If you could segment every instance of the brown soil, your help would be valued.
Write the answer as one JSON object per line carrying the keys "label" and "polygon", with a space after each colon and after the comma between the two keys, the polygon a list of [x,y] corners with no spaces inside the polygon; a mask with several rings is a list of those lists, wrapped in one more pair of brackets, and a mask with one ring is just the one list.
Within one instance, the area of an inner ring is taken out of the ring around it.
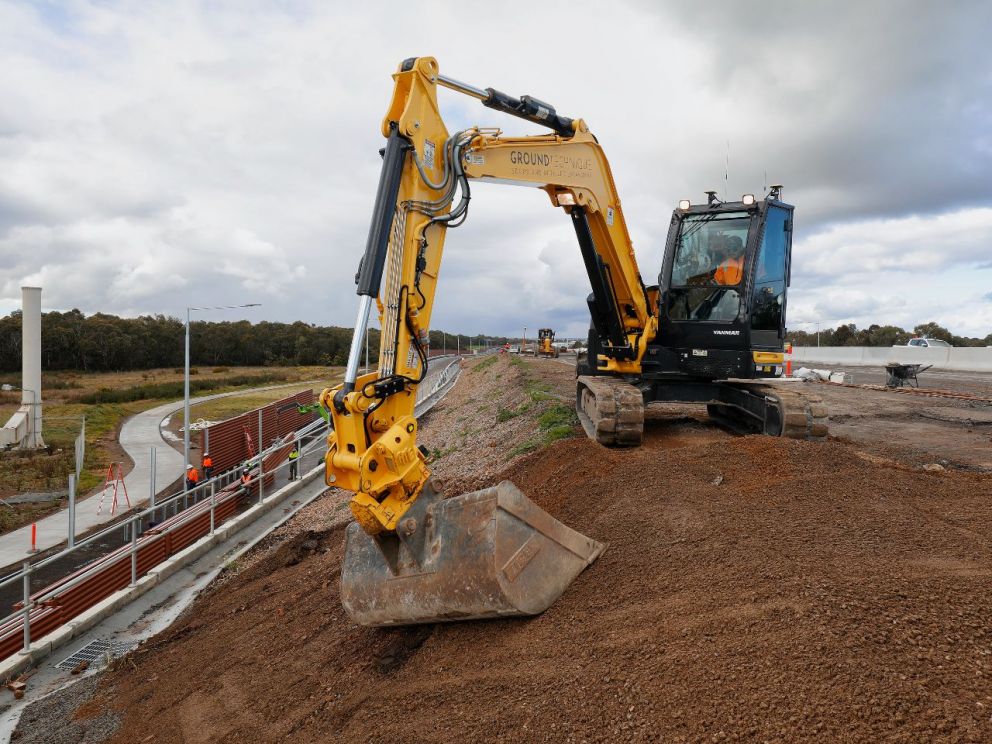
{"label": "brown soil", "polygon": [[[575,529],[609,544],[605,552],[544,615],[532,619],[476,622],[389,631],[356,628],[344,614],[336,593],[343,534],[330,518],[269,547],[251,566],[215,586],[182,619],[108,672],[96,696],[75,714],[78,724],[112,710],[123,717],[114,742],[371,741],[395,742],[472,741],[979,741],[992,739],[992,523],[990,475],[969,472],[922,472],[910,461],[895,461],[847,442],[812,443],[725,435],[691,415],[653,412],[645,447],[610,451],[579,437],[517,459],[497,475],[479,474],[480,482],[507,476],[538,504]],[[531,362],[542,378],[570,385],[569,368],[554,361]],[[491,392],[515,384],[504,377]]]}
{"label": "brown soil", "polygon": [[[919,397],[912,395],[845,387],[823,383],[811,386],[813,391],[824,398],[830,411],[830,432],[832,437],[912,464],[939,463],[952,468],[992,472],[992,405],[946,398]],[[984,378],[979,378],[968,392],[976,393],[983,388]]]}

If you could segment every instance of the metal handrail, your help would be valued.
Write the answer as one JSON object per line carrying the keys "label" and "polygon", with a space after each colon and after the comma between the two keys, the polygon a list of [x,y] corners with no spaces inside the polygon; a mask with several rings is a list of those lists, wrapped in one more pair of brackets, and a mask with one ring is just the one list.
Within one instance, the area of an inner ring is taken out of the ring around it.
{"label": "metal handrail", "polygon": [[[33,564],[28,560],[23,562],[21,570],[0,580],[0,589],[20,579],[23,583],[23,607],[0,619],[0,627],[18,617],[22,617],[24,639],[21,654],[30,653],[30,614],[38,605],[83,583],[105,567],[101,562],[106,555],[92,561],[81,569],[78,574],[49,592],[43,592],[35,599],[31,598],[30,577],[35,571],[62,558],[122,527],[130,532],[130,537],[131,587],[137,584],[138,528],[142,519],[149,516],[153,519],[157,511],[162,510],[163,516],[171,505],[179,515],[178,502],[183,498],[185,511],[198,503],[196,495],[209,487],[210,509],[210,534],[214,535],[216,524],[217,486],[225,487],[231,484],[236,469],[230,469],[189,490],[185,489],[78,542]],[[258,480],[260,503],[262,499],[261,481],[266,477],[294,464],[288,460],[266,473],[264,469],[264,460],[267,456],[293,442],[299,448],[300,440],[323,429],[330,429],[330,424],[319,419],[296,431],[293,440],[279,442],[263,450],[246,462],[258,466],[257,475],[232,494],[242,491]],[[430,386],[422,385],[418,390],[418,405],[441,393],[438,400],[450,389],[460,373],[461,365],[456,363],[460,355],[448,355],[433,359],[450,359],[447,365],[433,375],[437,377]],[[142,547],[153,544],[186,524],[184,520],[179,520],[163,530],[141,536]],[[322,443],[318,438],[309,444]],[[300,452],[301,459],[306,451],[304,447]],[[193,504],[186,503],[192,494]]]}
{"label": "metal handrail", "polygon": [[[23,562],[21,570],[0,580],[0,589],[20,579],[23,583],[24,592],[22,608],[0,618],[0,626],[6,625],[12,620],[22,616],[24,624],[24,643],[21,653],[28,653],[31,642],[30,629],[30,614],[38,606],[51,598],[74,588],[105,568],[101,560],[107,555],[93,560],[76,575],[49,593],[43,593],[32,600],[30,588],[30,577],[35,571],[56,560],[64,558],[82,547],[118,529],[130,530],[131,587],[137,583],[138,526],[141,520],[161,509],[163,513],[170,506],[177,506],[180,499],[188,500],[193,494],[193,502],[187,509],[199,502],[195,495],[210,487],[210,534],[214,534],[216,525],[217,485],[223,482],[222,488],[233,483],[232,469],[188,490],[183,490],[162,501],[101,530],[93,535],[33,564],[28,560]],[[263,460],[269,455],[295,441],[298,447],[301,439],[328,426],[323,420],[317,420],[295,432],[294,440],[278,442],[247,461],[259,466],[258,473],[234,493],[241,491],[264,478],[292,465],[288,460],[266,472],[263,468]],[[161,531],[142,535],[142,547],[153,544],[186,524],[185,520],[180,520]],[[323,444],[322,440],[316,439],[301,450],[301,457],[316,444]]]}

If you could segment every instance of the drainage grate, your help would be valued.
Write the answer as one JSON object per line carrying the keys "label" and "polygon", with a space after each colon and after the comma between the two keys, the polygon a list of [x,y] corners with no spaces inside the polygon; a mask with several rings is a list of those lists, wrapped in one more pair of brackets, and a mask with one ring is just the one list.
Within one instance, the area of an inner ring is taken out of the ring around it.
{"label": "drainage grate", "polygon": [[88,644],[67,658],[55,665],[59,669],[70,671],[76,668],[83,662],[88,662],[91,666],[96,662],[105,665],[109,660],[119,658],[134,648],[138,644],[131,642],[114,641],[103,639],[97,639]]}

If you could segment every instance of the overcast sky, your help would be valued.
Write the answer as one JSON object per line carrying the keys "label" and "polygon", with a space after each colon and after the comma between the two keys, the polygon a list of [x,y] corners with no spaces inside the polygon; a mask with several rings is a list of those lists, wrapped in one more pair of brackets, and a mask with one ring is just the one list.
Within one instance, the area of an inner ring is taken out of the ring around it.
{"label": "overcast sky", "polygon": [[[187,305],[263,303],[244,318],[352,325],[356,303],[353,278],[365,241],[380,165],[380,122],[392,91],[391,73],[405,56],[433,55],[445,74],[476,85],[549,100],[565,115],[585,118],[610,158],[646,283],[656,282],[670,213],[680,197],[701,200],[709,187],[732,199],[780,181],[797,211],[790,327],[878,322],[909,326],[933,319],[961,334],[986,336],[992,323],[992,2],[725,3],[599,2],[402,3],[384,2],[78,2],[0,3],[0,315],[19,307],[21,284],[42,285],[44,309],[180,316]],[[433,325],[447,330],[510,334],[545,325],[579,336],[589,324],[584,299],[589,290],[569,220],[540,191],[478,183],[466,225],[449,233]],[[502,126],[509,134],[541,131],[444,90],[440,100],[451,130],[470,124]],[[237,312],[200,314],[200,318],[235,319]]]}

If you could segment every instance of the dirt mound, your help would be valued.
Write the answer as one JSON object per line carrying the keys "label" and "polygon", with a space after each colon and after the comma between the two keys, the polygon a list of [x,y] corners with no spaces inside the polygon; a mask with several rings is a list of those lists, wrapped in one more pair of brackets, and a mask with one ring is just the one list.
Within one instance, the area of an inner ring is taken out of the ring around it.
{"label": "dirt mound", "polygon": [[[341,528],[308,529],[291,536],[202,597],[186,617],[108,672],[95,698],[76,713],[77,725],[111,712],[123,718],[113,742],[368,741],[679,741],[988,740],[992,735],[992,629],[992,523],[990,479],[974,473],[928,472],[870,457],[849,445],[728,436],[683,414],[652,415],[642,449],[611,451],[579,438],[505,462],[506,443],[480,480],[509,478],[541,506],[575,529],[609,544],[601,556],[542,617],[381,631],[355,627],[345,616],[337,594],[343,535]],[[571,385],[568,367],[549,361],[506,386],[511,399],[538,381],[556,395]],[[477,461],[473,446],[488,447],[489,431],[470,434],[438,464]],[[472,421],[481,402],[469,395],[447,408],[446,416]],[[541,433],[534,419],[515,432],[518,441]]]}

